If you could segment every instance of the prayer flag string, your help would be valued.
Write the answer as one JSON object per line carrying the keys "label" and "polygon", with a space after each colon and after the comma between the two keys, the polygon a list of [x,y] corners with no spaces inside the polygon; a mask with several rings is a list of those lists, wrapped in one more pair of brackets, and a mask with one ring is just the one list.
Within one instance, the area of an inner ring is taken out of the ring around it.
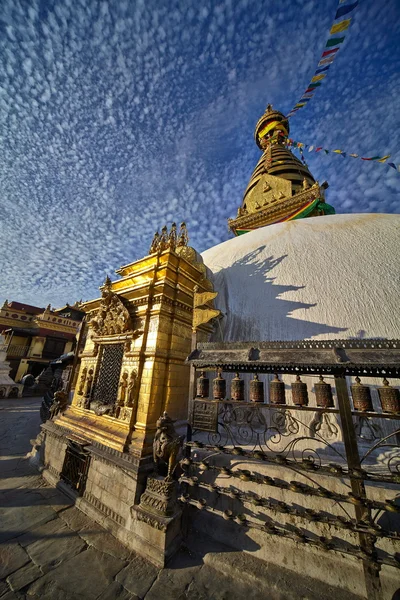
{"label": "prayer flag string", "polygon": [[[329,33],[329,37],[327,41],[316,70],[308,86],[303,95],[297,103],[287,115],[289,118],[306,105],[312,97],[325,78],[329,69],[333,62],[345,38],[346,33],[350,26],[352,20],[347,16],[358,6],[358,0],[350,4],[343,5],[343,0],[339,0],[334,20]],[[340,20],[345,15],[347,18]]]}
{"label": "prayer flag string", "polygon": [[304,155],[304,149],[308,149],[308,152],[323,152],[324,154],[328,154],[332,153],[339,154],[344,158],[348,157],[360,159],[364,161],[373,161],[385,164],[400,173],[400,163],[398,166],[393,162],[388,162],[391,156],[391,155],[380,156],[378,155],[370,157],[363,157],[355,153],[349,153],[339,149],[328,150],[320,146],[311,145],[296,141],[290,138],[288,138],[286,142],[287,147],[297,148],[299,151],[303,162],[305,162]]}

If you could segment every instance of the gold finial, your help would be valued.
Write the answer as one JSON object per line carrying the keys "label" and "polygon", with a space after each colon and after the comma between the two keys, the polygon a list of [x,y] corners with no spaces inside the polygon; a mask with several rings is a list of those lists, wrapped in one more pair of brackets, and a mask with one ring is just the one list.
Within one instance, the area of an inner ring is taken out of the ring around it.
{"label": "gold finial", "polygon": [[159,242],[159,249],[161,252],[167,249],[168,247],[168,230],[167,226],[164,226],[161,231],[161,234]]}
{"label": "gold finial", "polygon": [[160,236],[158,232],[159,231],[156,231],[153,238],[152,243],[150,247],[149,254],[152,254],[158,251],[159,247],[159,244]]}
{"label": "gold finial", "polygon": [[175,250],[177,241],[176,224],[177,223],[172,223],[170,232],[169,234],[168,245],[171,250]]}
{"label": "gold finial", "polygon": [[107,275],[104,282],[104,286],[107,290],[111,289],[112,282],[111,281],[110,277]]}
{"label": "gold finial", "polygon": [[182,222],[180,226],[179,239],[178,246],[187,246],[189,241],[189,238],[187,230],[186,223]]}
{"label": "gold finial", "polygon": [[269,103],[267,106],[266,111],[268,113],[273,111],[273,107],[272,104]]}

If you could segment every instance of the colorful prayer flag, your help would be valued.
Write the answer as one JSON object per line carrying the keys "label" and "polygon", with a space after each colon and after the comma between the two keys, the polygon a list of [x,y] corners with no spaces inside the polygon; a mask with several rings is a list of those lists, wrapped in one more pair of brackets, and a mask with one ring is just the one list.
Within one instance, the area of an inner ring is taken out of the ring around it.
{"label": "colorful prayer flag", "polygon": [[[333,61],[339,48],[334,46],[339,46],[345,39],[345,32],[350,26],[352,18],[348,18],[338,22],[334,22],[331,27],[329,32],[329,36],[344,33],[343,37],[330,37],[327,41],[323,52],[318,63],[317,69],[312,78],[311,82],[300,100],[289,113],[288,117],[292,116],[295,112],[307,104],[304,100],[310,99],[305,94],[315,91],[315,88],[320,86],[322,80],[326,77],[326,73]],[[342,16],[350,13],[358,5],[358,0],[350,5],[340,6],[343,0],[339,0],[336,12],[335,21]]]}
{"label": "colorful prayer flag", "polygon": [[332,38],[328,40],[325,47],[330,48],[334,46],[336,46],[340,44],[344,41],[345,37],[344,36],[340,38]]}
{"label": "colorful prayer flag", "polygon": [[321,56],[322,56],[322,58],[326,57],[335,53],[339,50],[339,48],[335,48],[335,49],[324,51]]}
{"label": "colorful prayer flag", "polygon": [[358,4],[358,0],[351,5],[344,6],[338,8],[335,16],[335,20],[351,12],[356,8]]}
{"label": "colorful prayer flag", "polygon": [[383,157],[377,160],[379,161],[377,162],[384,163],[386,162],[389,157],[390,159],[390,155],[388,155]]}
{"label": "colorful prayer flag", "polygon": [[326,65],[328,66],[325,66],[319,69],[317,69],[315,73],[318,74],[328,70],[329,69],[331,65]]}
{"label": "colorful prayer flag", "polygon": [[333,25],[330,31],[330,34],[334,34],[339,33],[346,30],[350,26],[351,20],[352,19],[347,19]]}
{"label": "colorful prayer flag", "polygon": [[312,83],[319,81],[325,78],[326,76],[326,74],[322,74],[314,76],[311,80]]}

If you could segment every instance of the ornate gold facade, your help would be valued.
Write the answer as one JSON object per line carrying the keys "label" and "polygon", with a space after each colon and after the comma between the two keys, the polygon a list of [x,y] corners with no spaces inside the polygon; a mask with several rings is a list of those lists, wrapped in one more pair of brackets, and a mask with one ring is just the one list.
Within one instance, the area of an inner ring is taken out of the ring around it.
{"label": "ornate gold facade", "polygon": [[[154,241],[151,248],[156,251],[142,259],[120,268],[117,272],[121,278],[113,282],[108,278],[102,288],[102,297],[83,303],[82,308],[87,313],[88,333],[85,347],[80,356],[81,360],[72,406],[54,421],[57,425],[68,429],[80,438],[88,439],[122,452],[128,452],[140,457],[149,453],[157,419],[165,410],[176,419],[187,419],[189,369],[185,361],[192,347],[193,296],[196,288],[200,292],[209,291],[212,287],[201,259],[194,249],[182,244],[174,249],[154,247]],[[108,392],[103,389],[104,369],[108,369]],[[200,339],[207,335],[210,326],[204,325],[199,330]],[[106,361],[110,355],[114,355],[107,368]],[[119,347],[122,355],[117,356]]]}
{"label": "ornate gold facade", "polygon": [[325,203],[324,191],[328,184],[319,185],[315,180],[305,164],[293,155],[286,145],[289,132],[289,123],[285,116],[268,105],[267,110],[258,122],[255,131],[255,139],[259,148],[263,150],[263,154],[257,164],[244,194],[243,200],[235,219],[229,219],[229,228],[237,235],[269,224],[306,217],[333,213],[334,209]]}

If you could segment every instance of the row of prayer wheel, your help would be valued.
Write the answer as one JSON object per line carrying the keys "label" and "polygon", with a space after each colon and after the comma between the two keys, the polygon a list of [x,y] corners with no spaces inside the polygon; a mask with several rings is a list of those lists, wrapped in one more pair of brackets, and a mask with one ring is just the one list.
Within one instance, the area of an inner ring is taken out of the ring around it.
{"label": "row of prayer wheel", "polygon": [[[390,386],[388,381],[384,378],[383,386],[378,388],[381,405],[384,412],[395,413],[400,412],[400,394],[398,389]],[[358,411],[373,411],[370,387],[362,384],[357,376],[356,383],[351,387],[354,409]],[[334,404],[331,385],[325,382],[321,375],[315,385],[316,407],[331,408]],[[286,404],[285,384],[275,373],[275,378],[269,382],[269,398],[271,404],[279,405]],[[291,383],[291,387],[293,404],[299,406],[308,406],[308,395],[307,384],[302,381],[298,374],[295,381]],[[256,373],[249,387],[249,397],[251,402],[264,402],[264,383],[260,381]],[[245,401],[245,383],[237,372],[231,383],[231,400],[236,401]],[[222,400],[226,399],[226,381],[222,376],[220,371],[212,383],[213,400]],[[209,381],[204,370],[197,380],[197,397],[209,398]]]}

